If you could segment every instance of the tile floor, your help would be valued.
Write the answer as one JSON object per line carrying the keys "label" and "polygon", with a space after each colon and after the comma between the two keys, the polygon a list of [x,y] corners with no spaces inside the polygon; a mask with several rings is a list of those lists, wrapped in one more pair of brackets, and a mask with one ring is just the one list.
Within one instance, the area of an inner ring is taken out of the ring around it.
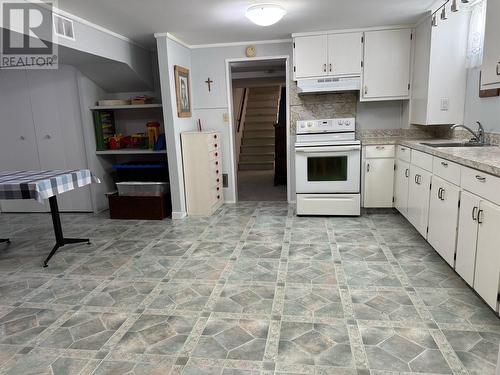
{"label": "tile floor", "polygon": [[278,202],[256,202],[223,207],[215,216],[174,222],[111,221],[105,215],[69,214],[62,216],[66,234],[91,237],[93,243],[63,248],[44,269],[40,266],[53,241],[49,215],[0,215],[0,238],[9,235],[14,242],[10,245],[0,244],[0,374],[266,374],[438,374],[493,375],[500,338],[500,321],[435,253],[401,216],[391,211],[372,211],[359,218],[303,218],[294,216],[294,207]]}

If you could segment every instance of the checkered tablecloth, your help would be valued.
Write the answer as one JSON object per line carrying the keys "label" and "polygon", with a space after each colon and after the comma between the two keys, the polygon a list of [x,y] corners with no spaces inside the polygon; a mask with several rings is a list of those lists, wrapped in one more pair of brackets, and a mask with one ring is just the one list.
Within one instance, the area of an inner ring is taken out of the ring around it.
{"label": "checkered tablecloth", "polygon": [[32,199],[42,203],[44,200],[56,195],[73,190],[78,187],[82,187],[93,182],[100,183],[99,179],[93,175],[88,169],[81,170],[63,170],[41,171],[0,171],[0,200],[28,199]]}

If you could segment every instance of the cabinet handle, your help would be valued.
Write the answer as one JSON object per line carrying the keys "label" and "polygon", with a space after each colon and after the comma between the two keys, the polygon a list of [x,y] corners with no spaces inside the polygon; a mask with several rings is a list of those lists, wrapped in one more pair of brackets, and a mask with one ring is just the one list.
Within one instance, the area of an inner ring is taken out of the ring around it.
{"label": "cabinet handle", "polygon": [[405,177],[408,178],[409,176],[409,169],[406,169],[405,172]]}
{"label": "cabinet handle", "polygon": [[442,199],[441,196],[442,188],[439,188],[437,195],[440,200]]}
{"label": "cabinet handle", "polygon": [[20,136],[19,139],[21,140],[25,140],[26,139],[25,136]]}
{"label": "cabinet handle", "polygon": [[47,139],[51,139],[51,136],[47,134],[47,136],[46,134],[44,138]]}
{"label": "cabinet handle", "polygon": [[415,176],[415,180],[416,184],[420,185],[421,183],[421,175],[417,174]]}
{"label": "cabinet handle", "polygon": [[473,207],[472,212],[472,217],[473,221],[477,221],[477,216],[476,216],[478,208],[479,207],[474,206],[476,207]]}
{"label": "cabinet handle", "polygon": [[330,62],[329,67],[329,71],[332,72],[333,70],[333,66]]}
{"label": "cabinet handle", "polygon": [[441,162],[441,165],[446,168],[447,166],[448,168],[448,163],[444,162]]}
{"label": "cabinet handle", "polygon": [[445,189],[443,188],[441,188],[441,194],[440,199],[443,201],[445,201]]}
{"label": "cabinet handle", "polygon": [[365,84],[364,89],[364,94],[367,95],[368,93],[368,88]]}
{"label": "cabinet handle", "polygon": [[406,148],[402,147],[399,149],[404,152],[406,151]]}
{"label": "cabinet handle", "polygon": [[479,175],[477,175],[475,176],[477,180],[481,182],[485,182],[486,181],[486,177],[483,177]]}
{"label": "cabinet handle", "polygon": [[323,71],[326,72],[327,72],[327,64],[323,64]]}
{"label": "cabinet handle", "polygon": [[385,146],[376,146],[376,149],[381,150],[385,149]]}
{"label": "cabinet handle", "polygon": [[483,210],[479,210],[477,216],[477,220],[479,224],[482,224],[483,222],[484,216],[484,212]]}
{"label": "cabinet handle", "polygon": [[499,75],[500,75],[500,62],[498,62],[496,68],[496,74]]}
{"label": "cabinet handle", "polygon": [[371,164],[367,163],[367,172],[370,172],[370,165]]}

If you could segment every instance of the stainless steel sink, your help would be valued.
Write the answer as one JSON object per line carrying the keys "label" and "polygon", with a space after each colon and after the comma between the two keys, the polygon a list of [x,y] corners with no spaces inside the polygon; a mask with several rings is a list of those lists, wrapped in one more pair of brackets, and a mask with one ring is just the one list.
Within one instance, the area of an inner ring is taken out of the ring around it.
{"label": "stainless steel sink", "polygon": [[436,143],[432,143],[428,142],[430,143],[420,143],[423,145],[433,147],[480,147],[484,147],[491,146],[491,144],[474,143],[464,142],[450,142]]}

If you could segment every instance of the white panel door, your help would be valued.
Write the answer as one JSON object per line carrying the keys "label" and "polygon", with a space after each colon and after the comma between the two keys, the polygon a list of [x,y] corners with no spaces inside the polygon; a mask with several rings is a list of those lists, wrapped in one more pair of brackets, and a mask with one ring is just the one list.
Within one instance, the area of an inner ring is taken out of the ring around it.
{"label": "white panel door", "polygon": [[328,35],[324,35],[297,37],[294,40],[295,47],[294,50],[294,59],[295,75],[296,79],[305,78],[326,76],[328,73]]}
{"label": "white panel door", "polygon": [[418,167],[411,165],[410,170],[409,190],[408,207],[408,219],[424,238],[427,238],[427,230],[429,209],[430,187],[432,176],[432,174]]}
{"label": "white panel door", "polygon": [[[0,170],[39,170],[40,168],[38,157],[37,145],[30,102],[30,98],[26,71],[22,70],[0,70]],[[21,200],[9,201],[5,200],[0,202],[2,212],[41,212],[46,211],[46,206],[31,200]]]}
{"label": "white panel door", "polygon": [[477,215],[480,207],[480,198],[463,190],[461,196],[457,243],[455,270],[472,288],[474,281],[474,274],[476,258],[477,237],[478,231]]}
{"label": "white panel door", "polygon": [[458,207],[460,196],[460,189],[436,176],[432,177],[432,186],[430,200],[428,231],[427,240],[433,247],[445,260],[449,264],[453,267],[454,263],[456,244],[458,216]]}
{"label": "white panel door", "polygon": [[370,100],[371,99],[384,100],[409,98],[409,90],[411,58],[411,29],[398,29],[396,30],[386,30],[365,32],[363,80],[362,99]]}
{"label": "white panel door", "polygon": [[403,216],[407,217],[408,207],[408,193],[409,185],[410,167],[409,163],[397,159],[396,164],[395,176],[394,191],[394,206]]}
{"label": "white panel door", "polygon": [[393,206],[394,171],[394,159],[390,158],[381,158],[379,159],[366,159],[365,166],[364,191],[364,207],[371,208],[384,208]]}
{"label": "white panel door", "polygon": [[356,33],[352,33],[332,34],[328,35],[328,47],[329,63],[328,67],[329,75],[342,76],[359,76],[361,73],[362,49],[362,35],[361,31]]}
{"label": "white panel door", "polygon": [[500,34],[500,25],[499,21],[500,9],[500,0],[488,0],[487,3],[486,24],[484,46],[484,54],[482,68],[482,77],[481,77],[483,88],[500,88],[500,44],[498,38]]}
{"label": "white panel door", "polygon": [[481,297],[495,310],[497,310],[497,299],[499,288],[500,258],[499,243],[500,215],[500,206],[495,205],[485,201],[481,201],[478,217],[479,228],[478,235],[474,288]]}
{"label": "white panel door", "polygon": [[[81,117],[75,71],[72,67],[62,65],[58,70],[52,70],[41,72],[32,71],[28,73],[34,121],[37,135],[41,168],[45,170],[60,169],[78,169],[87,168],[83,139]],[[91,211],[92,209],[89,186],[59,195],[58,198],[59,207],[61,211]]]}

